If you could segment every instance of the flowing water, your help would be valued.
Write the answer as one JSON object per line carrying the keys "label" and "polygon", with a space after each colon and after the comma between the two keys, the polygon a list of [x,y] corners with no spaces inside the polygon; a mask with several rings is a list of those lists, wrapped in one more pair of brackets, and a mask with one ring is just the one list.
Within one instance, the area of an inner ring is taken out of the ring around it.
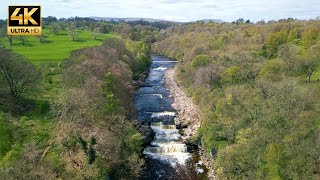
{"label": "flowing water", "polygon": [[146,166],[141,179],[146,179],[150,180],[155,179],[175,179],[180,180],[193,179],[197,180],[206,179],[206,170],[201,161],[199,161],[199,156],[197,152],[188,152],[188,146],[181,140],[181,136],[178,129],[176,129],[175,121],[174,121],[176,114],[175,110],[171,106],[173,99],[169,97],[169,92],[164,86],[164,80],[163,80],[166,70],[175,66],[177,62],[174,61],[162,56],[152,55],[152,64],[150,68],[149,74],[145,82],[145,86],[139,88],[136,94],[135,103],[139,121],[150,124],[150,126],[155,133],[155,137],[149,146],[145,148],[143,152],[146,159]]}

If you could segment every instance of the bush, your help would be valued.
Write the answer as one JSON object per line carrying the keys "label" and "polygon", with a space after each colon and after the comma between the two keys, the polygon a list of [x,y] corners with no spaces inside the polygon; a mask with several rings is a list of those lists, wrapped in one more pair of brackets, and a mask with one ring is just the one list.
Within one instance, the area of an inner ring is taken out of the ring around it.
{"label": "bush", "polygon": [[209,56],[207,55],[199,55],[197,56],[192,60],[191,65],[193,68],[197,68],[199,67],[208,65],[210,61],[209,60]]}

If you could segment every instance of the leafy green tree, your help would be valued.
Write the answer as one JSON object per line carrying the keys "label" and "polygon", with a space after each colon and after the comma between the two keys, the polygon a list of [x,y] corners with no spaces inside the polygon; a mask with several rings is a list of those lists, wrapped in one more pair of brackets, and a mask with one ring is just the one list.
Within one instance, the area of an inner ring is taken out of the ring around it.
{"label": "leafy green tree", "polygon": [[303,31],[302,36],[302,43],[305,48],[310,48],[311,46],[316,44],[318,39],[319,33],[319,29],[318,29],[315,27],[308,27]]}
{"label": "leafy green tree", "polygon": [[114,94],[116,90],[115,86],[116,82],[116,80],[115,76],[111,73],[110,72],[106,74],[104,82],[104,94],[106,99],[105,112],[105,113],[110,114],[116,113],[121,104],[121,101],[115,97],[115,94]]}
{"label": "leafy green tree", "polygon": [[281,151],[278,145],[277,145],[273,143],[272,144],[271,143],[267,149],[266,155],[267,165],[266,164],[268,171],[268,178],[274,180],[281,180],[280,173],[280,162],[282,154],[280,153]]}
{"label": "leafy green tree", "polygon": [[230,84],[238,83],[240,79],[239,78],[240,68],[236,66],[231,66],[233,67],[228,68],[223,71],[221,76],[222,78],[222,83],[232,83]]}
{"label": "leafy green tree", "polygon": [[307,56],[302,58],[301,63],[301,67],[302,71],[308,78],[308,82],[311,82],[311,77],[317,69],[319,65],[320,61],[320,46],[315,46],[311,47],[307,54]]}
{"label": "leafy green tree", "polygon": [[194,69],[195,68],[206,66],[210,63],[209,58],[209,56],[207,55],[201,54],[203,55],[199,55],[194,58],[191,63],[191,65]]}
{"label": "leafy green tree", "polygon": [[276,57],[276,54],[278,51],[279,46],[286,43],[287,41],[287,33],[285,31],[281,31],[279,32],[271,33],[266,39],[265,43],[266,49],[266,56],[269,58]]}
{"label": "leafy green tree", "polygon": [[28,95],[34,93],[39,85],[41,78],[40,73],[37,69],[35,65],[28,61],[24,57],[9,50],[4,49],[0,49],[0,82],[3,82],[0,86],[5,92],[9,92],[10,96],[15,100],[19,99],[23,95]]}
{"label": "leafy green tree", "polygon": [[[9,150],[10,150],[13,142],[12,143],[12,139],[11,135],[12,135],[11,131],[13,127],[12,126],[7,120],[7,118],[6,120],[0,112],[0,163],[2,158]],[[1,165],[0,167],[1,169]]]}

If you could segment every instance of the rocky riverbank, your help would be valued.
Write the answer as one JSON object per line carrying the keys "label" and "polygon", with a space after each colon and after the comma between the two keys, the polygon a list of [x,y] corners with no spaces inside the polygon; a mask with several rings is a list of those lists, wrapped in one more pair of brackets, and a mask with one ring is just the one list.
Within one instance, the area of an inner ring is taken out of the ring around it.
{"label": "rocky riverbank", "polygon": [[[165,80],[165,84],[166,88],[170,91],[170,95],[174,100],[174,104],[173,102],[172,106],[177,112],[177,116],[175,120],[176,125],[181,127],[185,127],[182,135],[182,139],[186,142],[193,136],[195,135],[198,129],[201,125],[200,116],[197,106],[193,103],[191,98],[186,95],[182,89],[178,85],[174,69],[168,69],[166,72],[164,80]],[[208,157],[200,147],[200,153],[201,159],[209,170],[208,175],[209,179],[215,179],[215,177],[212,165],[212,158]]]}

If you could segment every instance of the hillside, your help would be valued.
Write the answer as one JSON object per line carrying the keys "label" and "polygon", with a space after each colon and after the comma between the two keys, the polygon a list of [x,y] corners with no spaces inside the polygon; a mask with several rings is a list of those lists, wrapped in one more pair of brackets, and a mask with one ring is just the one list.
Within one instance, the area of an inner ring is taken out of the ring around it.
{"label": "hillside", "polygon": [[202,124],[198,136],[207,153],[212,159],[212,163],[218,179],[316,179],[320,177],[319,167],[320,148],[319,137],[320,133],[319,118],[320,96],[319,92],[320,38],[319,20],[301,21],[286,20],[272,23],[240,24],[195,23],[171,27],[164,32],[166,38],[153,44],[153,52],[168,56],[179,61],[176,74],[185,90],[200,107]]}

